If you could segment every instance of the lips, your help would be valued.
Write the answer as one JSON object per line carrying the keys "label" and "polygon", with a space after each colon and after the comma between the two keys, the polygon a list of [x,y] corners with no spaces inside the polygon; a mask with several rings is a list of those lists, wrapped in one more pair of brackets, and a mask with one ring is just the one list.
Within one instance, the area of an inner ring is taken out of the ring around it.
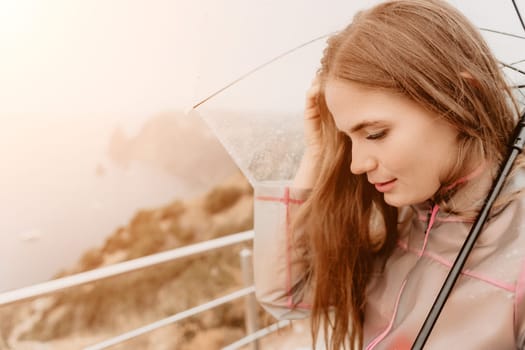
{"label": "lips", "polygon": [[391,190],[395,185],[397,179],[393,179],[385,182],[378,182],[374,183],[375,188],[380,192],[387,192]]}
{"label": "lips", "polygon": [[373,182],[374,186],[375,185],[383,186],[392,182],[396,180],[397,179],[392,179],[394,180],[391,180],[383,182]]}

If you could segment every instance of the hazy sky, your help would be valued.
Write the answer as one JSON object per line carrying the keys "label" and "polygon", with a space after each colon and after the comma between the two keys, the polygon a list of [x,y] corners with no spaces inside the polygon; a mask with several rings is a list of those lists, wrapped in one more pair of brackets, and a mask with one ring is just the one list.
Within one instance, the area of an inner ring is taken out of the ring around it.
{"label": "hazy sky", "polygon": [[[200,94],[205,94],[258,64],[286,50],[311,38],[336,29],[348,21],[350,11],[335,11],[323,1],[263,1],[161,0],[151,1],[117,0],[106,1],[36,0],[1,0],[0,5],[0,119],[31,115],[41,117],[96,117],[130,119],[163,109],[186,108]],[[358,7],[363,1],[346,1],[346,8]],[[342,8],[343,2],[332,2]]]}
{"label": "hazy sky", "polygon": [[32,117],[45,118],[103,118],[109,122],[114,119],[131,120],[166,109],[182,108],[190,102],[193,91],[190,85],[196,69],[194,53],[196,47],[195,34],[200,14],[198,1],[139,1],[117,0],[113,1],[23,0],[1,0],[0,5],[0,118]]}
{"label": "hazy sky", "polygon": [[[184,108],[194,101],[272,57],[312,38],[340,28],[349,21],[354,10],[378,1],[330,1],[308,0],[267,1],[227,0],[157,0],[153,1],[129,0],[102,0],[82,1],[60,0],[1,0],[0,8],[0,119],[24,115],[33,115],[55,117],[72,116],[92,118],[98,115],[110,119],[131,119],[163,109]],[[456,4],[481,26],[487,26],[522,34],[510,0],[456,0]]]}

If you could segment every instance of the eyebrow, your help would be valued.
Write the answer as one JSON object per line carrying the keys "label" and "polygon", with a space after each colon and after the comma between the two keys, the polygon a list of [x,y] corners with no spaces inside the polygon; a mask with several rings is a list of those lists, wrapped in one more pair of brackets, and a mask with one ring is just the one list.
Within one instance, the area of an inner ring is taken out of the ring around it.
{"label": "eyebrow", "polygon": [[364,121],[356,125],[350,129],[350,133],[354,133],[359,131],[367,127],[380,125],[386,123],[383,121]]}

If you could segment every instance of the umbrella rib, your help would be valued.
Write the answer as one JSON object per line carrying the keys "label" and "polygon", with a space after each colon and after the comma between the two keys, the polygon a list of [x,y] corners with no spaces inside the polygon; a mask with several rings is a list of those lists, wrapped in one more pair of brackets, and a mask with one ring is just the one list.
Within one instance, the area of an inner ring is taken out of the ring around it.
{"label": "umbrella rib", "polygon": [[[523,19],[521,16],[521,12],[517,5],[515,0],[512,0],[512,5],[514,5],[514,9],[516,12],[516,14],[520,20],[521,26],[525,31],[525,23],[523,23]],[[522,85],[518,85],[518,90],[523,98],[525,96],[521,90],[521,88],[524,86]],[[515,67],[512,64],[511,66],[512,68],[510,69],[514,69],[519,72],[523,74],[523,72],[519,70]]]}
{"label": "umbrella rib", "polygon": [[[520,73],[521,74],[525,75],[525,71],[523,71],[517,68],[510,64],[507,64],[501,61],[498,62],[503,66],[507,68],[515,71]],[[510,88],[516,88],[520,94],[521,96],[525,98],[525,94],[520,90],[525,86],[523,85],[516,85],[518,86],[513,86]]]}
{"label": "umbrella rib", "polygon": [[298,50],[314,42],[327,37],[333,33],[329,33],[315,38],[299,45],[291,49],[284,52],[264,63],[254,68],[233,81],[225,86],[216,91],[207,97],[196,104],[192,108],[194,109],[198,107],[209,100],[240,81],[244,79],[250,75],[272,63],[293,52]]}
{"label": "umbrella rib", "polygon": [[502,65],[507,68],[513,70],[522,74],[525,75],[525,71],[521,70],[518,68],[517,68],[510,64],[505,63],[501,61],[499,61],[501,65]]}
{"label": "umbrella rib", "polygon": [[525,59],[521,59],[521,60],[514,62],[513,62],[509,64],[513,66],[520,63],[525,62]]}
{"label": "umbrella rib", "polygon": [[519,19],[523,29],[525,30],[525,24],[522,18],[521,13],[515,1],[516,0],[512,0],[513,5],[517,15]]}
{"label": "umbrella rib", "polygon": [[496,30],[488,28],[480,27],[479,29],[482,31],[490,32],[506,36],[522,39],[525,39],[525,36],[523,36],[506,32]]}
{"label": "umbrella rib", "polygon": [[[254,73],[285,56],[298,50],[314,42],[327,37],[333,33],[325,34],[308,41],[282,53],[271,59],[252,69],[233,81],[214,92],[196,104],[192,108],[194,109],[198,107],[227,89]],[[483,27],[479,27],[481,31],[491,32],[497,34],[521,39],[525,39],[525,36],[510,33]],[[505,67],[525,75],[525,71],[519,69],[513,66],[524,61],[525,59],[509,64],[500,61],[500,64]],[[522,18],[519,10],[514,0],[512,0],[515,9],[519,19],[524,29],[525,29],[525,25]],[[518,88],[522,88],[523,86],[519,84]]]}

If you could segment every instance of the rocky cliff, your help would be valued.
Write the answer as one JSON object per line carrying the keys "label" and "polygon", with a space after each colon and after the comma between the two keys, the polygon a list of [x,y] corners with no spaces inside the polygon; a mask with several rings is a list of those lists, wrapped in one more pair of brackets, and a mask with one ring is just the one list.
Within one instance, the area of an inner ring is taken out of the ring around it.
{"label": "rocky cliff", "polygon": [[[0,309],[0,329],[1,335],[0,348],[29,349],[54,349],[75,349],[109,338],[226,294],[242,286],[239,263],[239,252],[244,245],[237,245],[209,253],[78,287],[18,305],[14,305]],[[60,272],[56,278],[214,238],[241,231],[251,229],[253,220],[253,196],[251,186],[239,173],[199,198],[187,201],[177,201],[160,208],[142,210],[125,226],[118,228],[101,246],[87,251],[73,268]],[[168,326],[125,343],[115,348],[129,349],[216,349],[244,336],[243,299],[182,322]]]}

